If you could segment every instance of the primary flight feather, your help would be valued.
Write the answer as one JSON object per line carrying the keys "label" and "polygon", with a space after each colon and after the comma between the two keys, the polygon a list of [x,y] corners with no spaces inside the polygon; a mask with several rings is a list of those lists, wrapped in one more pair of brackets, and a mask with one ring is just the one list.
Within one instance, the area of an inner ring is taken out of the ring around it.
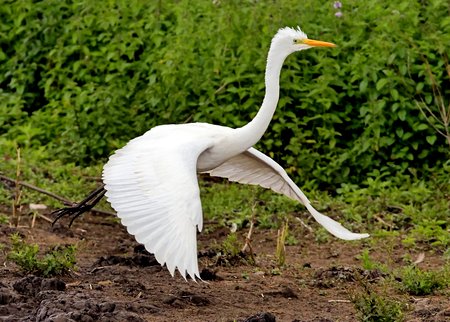
{"label": "primary flight feather", "polygon": [[107,198],[129,232],[152,253],[161,265],[165,264],[172,276],[177,268],[184,278],[188,275],[193,279],[200,278],[197,257],[196,230],[201,231],[203,225],[200,195],[197,179],[197,173],[206,173],[241,183],[256,184],[283,194],[304,204],[316,221],[332,234],[341,239],[352,240],[368,237],[368,234],[360,234],[352,233],[337,222],[315,210],[305,195],[289,177],[282,167],[270,158],[252,147],[261,138],[268,126],[276,108],[279,96],[279,76],[285,58],[291,53],[319,46],[324,47],[335,47],[332,43],[310,40],[300,29],[284,28],[278,31],[272,40],[268,56],[265,77],[266,90],[262,106],[253,120],[243,127],[234,129],[216,125],[201,123],[157,126],[143,135],[132,140],[124,147],[115,152],[104,167],[103,174]]}

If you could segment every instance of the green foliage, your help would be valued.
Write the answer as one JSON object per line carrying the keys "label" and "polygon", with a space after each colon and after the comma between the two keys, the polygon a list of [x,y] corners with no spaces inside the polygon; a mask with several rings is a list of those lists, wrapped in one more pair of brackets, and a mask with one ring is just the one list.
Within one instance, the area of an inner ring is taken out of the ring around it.
{"label": "green foliage", "polygon": [[[86,167],[77,167],[74,163],[64,162],[60,160],[50,160],[29,148],[21,149],[21,160],[20,169],[21,175],[19,179],[43,189],[74,201],[81,201],[96,185],[93,179],[100,176],[101,172],[101,165]],[[25,187],[21,187],[21,192],[20,205],[26,205],[33,203],[41,203],[53,208],[61,207],[62,203],[44,194]],[[15,179],[17,163],[15,156],[15,150],[11,150],[10,153],[6,153],[0,167],[0,173]],[[11,205],[14,198],[14,186],[2,181],[0,184],[0,204],[7,205]],[[106,202],[102,201],[101,206],[106,206]]]}
{"label": "green foliage", "polygon": [[361,254],[361,255],[358,256],[358,259],[361,261],[363,269],[367,270],[371,270],[376,269],[379,265],[377,262],[373,261],[369,254],[369,250],[368,249],[364,249]]}
{"label": "green foliage", "polygon": [[268,190],[255,186],[243,186],[240,184],[227,182],[215,183],[200,181],[201,192],[202,196],[202,206],[205,218],[217,221],[220,226],[229,226],[234,223],[241,229],[252,217],[252,213],[255,213],[256,225],[261,228],[278,228],[283,220],[286,216],[286,209],[296,210],[300,210],[304,211],[304,207],[297,202]]}
{"label": "green foliage", "polygon": [[72,245],[61,247],[59,246],[50,251],[41,258],[38,257],[39,247],[35,244],[28,244],[17,234],[13,234],[11,237],[12,250],[8,253],[7,258],[15,263],[25,272],[45,276],[51,276],[64,274],[74,267],[76,261],[75,257],[76,247]]}
{"label": "green foliage", "polygon": [[358,294],[354,294],[351,299],[359,316],[359,321],[364,322],[399,322],[404,321],[404,312],[405,304],[398,300],[385,295],[386,294],[379,294],[372,289],[371,289],[370,285],[363,285],[363,290]]}
{"label": "green foliage", "polygon": [[315,241],[320,244],[323,244],[329,242],[331,238],[329,232],[322,227],[320,226],[319,225],[315,231],[314,230]]}
{"label": "green foliage", "polygon": [[10,253],[8,254],[8,258],[14,262],[26,272],[33,272],[38,271],[37,254],[38,256],[39,248],[37,244],[30,245],[25,243],[22,239],[19,234],[12,234],[11,237],[12,249]]}
{"label": "green foliage", "polygon": [[444,138],[438,135],[417,107],[416,100],[431,104],[435,98],[428,70],[432,72],[444,98],[448,96],[450,88],[445,77],[445,59],[450,41],[450,24],[446,0],[432,0],[425,4],[404,0],[393,2],[384,0],[365,2],[351,0],[344,2],[342,18],[335,17],[331,1],[318,6],[316,1],[283,0],[275,2],[259,1],[142,1],[46,0],[42,1],[20,0],[1,6],[0,41],[0,156],[10,152],[13,145],[17,144],[43,157],[85,164],[103,159],[131,138],[158,124],[197,121],[211,122],[234,127],[243,125],[254,115],[263,98],[263,74],[269,41],[279,27],[299,25],[312,37],[335,42],[339,46],[333,50],[313,49],[288,58],[281,76],[281,99],[269,131],[258,147],[283,164],[289,164],[289,173],[315,185],[335,187],[344,182],[360,183],[376,169],[386,176],[401,172],[419,174],[442,164],[450,156]]}
{"label": "green foliage", "polygon": [[338,202],[335,207],[341,208],[346,220],[364,221],[375,234],[385,234],[390,233],[391,237],[401,232],[408,231],[403,236],[403,244],[410,247],[430,247],[444,251],[450,244],[450,237],[448,233],[450,212],[450,201],[447,196],[450,192],[448,170],[445,168],[436,173],[435,177],[430,178],[426,181],[414,179],[402,175],[395,178],[386,178],[381,175],[375,179],[369,178],[360,186],[344,184],[337,190],[338,194],[337,200],[343,201],[341,206]]}
{"label": "green foliage", "polygon": [[446,267],[438,271],[426,271],[419,268],[415,266],[409,266],[404,268],[400,272],[401,281],[400,284],[400,289],[406,292],[411,295],[415,295],[420,296],[433,294],[436,291],[450,286],[450,271],[448,267]]}
{"label": "green foliage", "polygon": [[0,214],[0,224],[8,224],[9,222],[9,218],[8,216],[4,214]]}
{"label": "green foliage", "polygon": [[221,250],[226,257],[231,257],[231,258],[240,256],[241,248],[242,246],[238,238],[236,233],[230,233],[223,241],[221,245]]}

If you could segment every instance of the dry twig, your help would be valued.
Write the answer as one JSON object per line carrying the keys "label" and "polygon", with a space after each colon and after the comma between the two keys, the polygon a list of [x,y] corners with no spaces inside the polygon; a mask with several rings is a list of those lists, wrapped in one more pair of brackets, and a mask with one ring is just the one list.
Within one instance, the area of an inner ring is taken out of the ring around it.
{"label": "dry twig", "polygon": [[[49,196],[57,200],[62,202],[64,205],[69,206],[74,206],[78,204],[69,200],[63,197],[46,190],[33,185],[26,182],[21,181],[17,181],[4,175],[0,174],[0,181],[6,181],[10,183],[19,185],[38,192]],[[100,214],[111,216],[115,216],[115,213],[108,211],[102,210],[95,208],[94,208],[90,211]]]}

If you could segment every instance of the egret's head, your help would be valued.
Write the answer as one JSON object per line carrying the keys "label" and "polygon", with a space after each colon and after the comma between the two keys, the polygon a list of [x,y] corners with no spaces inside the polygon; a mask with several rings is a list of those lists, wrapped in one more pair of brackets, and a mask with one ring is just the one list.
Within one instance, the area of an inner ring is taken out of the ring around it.
{"label": "egret's head", "polygon": [[297,29],[286,27],[278,30],[271,43],[277,47],[288,55],[294,52],[307,49],[314,47],[335,47],[336,45],[332,43],[321,41],[309,39],[307,36],[298,26]]}

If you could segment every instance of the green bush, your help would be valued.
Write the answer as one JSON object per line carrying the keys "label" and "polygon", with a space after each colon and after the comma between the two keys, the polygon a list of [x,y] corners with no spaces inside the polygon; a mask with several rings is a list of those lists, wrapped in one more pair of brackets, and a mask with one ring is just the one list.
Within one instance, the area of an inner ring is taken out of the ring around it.
{"label": "green bush", "polygon": [[288,165],[290,173],[316,185],[337,186],[344,182],[360,183],[368,176],[401,172],[420,173],[442,164],[450,155],[443,137],[439,136],[421,113],[416,101],[432,104],[435,99],[427,70],[427,62],[445,97],[450,95],[445,65],[450,39],[450,20],[446,0],[416,1],[343,1],[342,17],[336,17],[332,1],[319,4],[314,0],[251,1],[156,1],[128,0],[106,1],[81,0],[5,1],[6,5],[0,6],[0,144],[0,153],[14,141],[21,146],[41,151],[44,146],[49,157],[84,164],[104,159],[128,140],[159,124],[203,121],[235,127],[243,125],[255,115],[264,95],[263,76],[267,51],[271,37],[279,27],[300,25],[310,37],[336,42],[339,46],[331,50],[312,50],[289,57],[281,76],[281,97],[278,110],[267,134],[258,146],[283,165]]}
{"label": "green bush", "polygon": [[60,275],[66,273],[75,266],[76,261],[75,256],[76,247],[72,245],[65,247],[57,247],[50,251],[41,258],[38,256],[39,248],[37,244],[29,244],[22,240],[22,238],[17,234],[13,234],[11,238],[12,249],[8,254],[7,258],[17,264],[24,272],[45,276],[49,276]]}
{"label": "green bush", "polygon": [[399,322],[404,321],[405,309],[406,306],[404,302],[389,296],[383,293],[378,293],[372,289],[370,285],[363,285],[363,290],[352,295],[351,300],[358,314],[358,321],[365,322]]}
{"label": "green bush", "polygon": [[432,294],[436,291],[450,286],[450,271],[447,267],[438,271],[426,271],[414,266],[405,267],[400,273],[401,275],[401,280],[400,289],[406,292],[411,295],[423,296]]}

